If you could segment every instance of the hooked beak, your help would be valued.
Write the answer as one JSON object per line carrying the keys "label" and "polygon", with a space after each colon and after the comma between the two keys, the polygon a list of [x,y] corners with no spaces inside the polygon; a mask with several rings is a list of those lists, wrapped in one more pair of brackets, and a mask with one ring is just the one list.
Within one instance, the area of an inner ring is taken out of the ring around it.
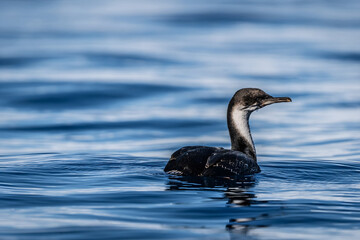
{"label": "hooked beak", "polygon": [[287,102],[292,102],[291,98],[287,97],[270,97],[272,98],[265,99],[261,102],[260,107],[263,107],[274,103]]}

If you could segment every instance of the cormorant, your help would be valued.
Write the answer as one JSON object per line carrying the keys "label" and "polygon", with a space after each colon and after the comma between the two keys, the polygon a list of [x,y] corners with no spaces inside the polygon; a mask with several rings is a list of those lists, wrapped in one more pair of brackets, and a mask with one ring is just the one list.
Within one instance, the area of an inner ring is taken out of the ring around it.
{"label": "cormorant", "polygon": [[164,170],[167,173],[185,176],[230,176],[254,174],[260,172],[260,168],[257,163],[256,153],[249,126],[249,117],[252,112],[263,107],[274,103],[287,102],[291,102],[290,97],[273,97],[261,90],[256,88],[244,88],[237,91],[229,102],[227,112],[227,123],[231,141],[231,150],[218,147],[196,146],[187,146],[179,149],[172,154]]}

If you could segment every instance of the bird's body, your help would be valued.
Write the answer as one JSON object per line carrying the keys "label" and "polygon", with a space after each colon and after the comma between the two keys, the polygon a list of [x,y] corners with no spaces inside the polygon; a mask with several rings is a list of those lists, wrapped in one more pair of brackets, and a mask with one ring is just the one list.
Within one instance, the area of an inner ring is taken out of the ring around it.
{"label": "bird's body", "polygon": [[286,97],[276,98],[269,95],[260,89],[252,88],[247,88],[238,90],[228,104],[227,119],[229,132],[231,140],[231,150],[218,147],[196,146],[189,146],[181,148],[173,153],[164,170],[166,172],[172,174],[188,176],[223,176],[246,175],[260,172],[260,168],[257,163],[256,153],[249,126],[249,119],[250,115],[253,111],[273,103],[282,102],[289,102],[292,100]]}
{"label": "bird's body", "polygon": [[242,175],[256,173],[260,172],[260,169],[255,160],[241,152],[217,147],[197,146],[188,146],[180,149],[173,153],[167,165],[164,170],[171,174],[190,176],[221,176]]}

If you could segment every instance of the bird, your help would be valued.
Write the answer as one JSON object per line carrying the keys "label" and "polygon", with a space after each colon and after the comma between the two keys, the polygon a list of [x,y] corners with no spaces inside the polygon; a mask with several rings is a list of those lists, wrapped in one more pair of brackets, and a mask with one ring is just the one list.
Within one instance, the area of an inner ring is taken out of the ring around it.
{"label": "bird", "polygon": [[235,93],[228,104],[227,113],[227,124],[231,142],[231,149],[227,149],[220,147],[198,146],[186,146],[179,149],[172,154],[164,169],[165,172],[169,174],[185,176],[224,177],[249,175],[261,172],[261,170],[257,162],[256,152],[249,125],[249,118],[252,112],[271,104],[285,102],[292,102],[291,98],[287,97],[273,97],[262,90],[257,88],[242,88]]}

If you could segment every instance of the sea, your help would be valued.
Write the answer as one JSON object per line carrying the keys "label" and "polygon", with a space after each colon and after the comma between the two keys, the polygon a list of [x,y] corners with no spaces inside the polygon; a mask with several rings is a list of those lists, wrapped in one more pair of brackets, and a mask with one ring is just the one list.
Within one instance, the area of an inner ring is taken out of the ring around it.
{"label": "sea", "polygon": [[[0,240],[139,239],[204,239],[217,240],[360,239],[360,2],[356,0],[153,0],[118,1],[114,0],[0,0]],[[246,87],[259,88],[274,96],[291,97],[293,102],[272,105],[252,113],[250,124],[262,173],[235,179],[169,176],[162,171],[171,154],[182,146],[195,145],[230,147],[226,118],[227,104],[237,90]]]}

